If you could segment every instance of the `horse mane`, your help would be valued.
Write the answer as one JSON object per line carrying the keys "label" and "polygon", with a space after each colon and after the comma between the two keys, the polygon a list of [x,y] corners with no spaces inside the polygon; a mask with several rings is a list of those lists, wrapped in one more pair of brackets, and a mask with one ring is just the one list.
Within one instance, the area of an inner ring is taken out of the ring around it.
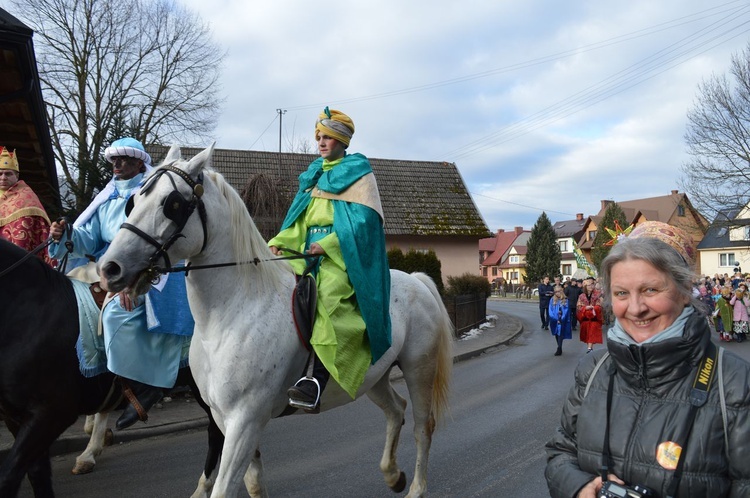
{"label": "horse mane", "polygon": [[[229,209],[233,251],[238,261],[251,261],[255,258],[264,261],[275,257],[257,228],[238,192],[229,184],[221,174],[214,170],[206,168],[204,173],[212,180],[227,203]],[[260,284],[265,288],[272,286],[279,291],[282,287],[282,283],[293,271],[287,261],[279,261],[262,263],[254,265],[248,264],[239,265],[238,270],[243,284],[247,286],[252,278],[260,278]]]}

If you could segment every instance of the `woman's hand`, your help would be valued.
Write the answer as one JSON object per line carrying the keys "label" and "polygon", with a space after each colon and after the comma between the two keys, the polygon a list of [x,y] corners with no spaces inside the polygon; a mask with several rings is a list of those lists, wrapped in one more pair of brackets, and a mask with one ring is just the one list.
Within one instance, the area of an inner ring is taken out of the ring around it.
{"label": "woman's hand", "polygon": [[274,255],[278,256],[281,254],[281,250],[278,247],[274,246],[270,246],[269,248]]}
{"label": "woman's hand", "polygon": [[[577,498],[597,498],[598,495],[603,485],[601,475],[592,480],[578,492]],[[626,484],[616,476],[612,474],[608,474],[608,479],[622,485]]]}

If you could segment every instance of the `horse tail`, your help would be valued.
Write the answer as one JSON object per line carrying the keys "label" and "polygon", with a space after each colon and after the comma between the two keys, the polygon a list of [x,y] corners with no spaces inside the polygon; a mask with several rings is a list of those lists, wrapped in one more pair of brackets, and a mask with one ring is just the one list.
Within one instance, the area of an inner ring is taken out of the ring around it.
{"label": "horse tail", "polygon": [[431,410],[437,424],[439,423],[443,413],[447,411],[448,407],[449,388],[453,363],[453,354],[454,328],[438,290],[433,280],[427,274],[417,272],[412,274],[428,288],[439,307],[437,347],[435,376],[432,388],[432,401]]}

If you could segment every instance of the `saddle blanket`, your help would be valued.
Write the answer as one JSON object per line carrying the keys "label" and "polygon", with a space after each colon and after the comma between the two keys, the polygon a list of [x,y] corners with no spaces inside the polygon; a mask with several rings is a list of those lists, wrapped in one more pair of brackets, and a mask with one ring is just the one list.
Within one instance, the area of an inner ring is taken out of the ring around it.
{"label": "saddle blanket", "polygon": [[104,338],[97,333],[99,316],[100,311],[95,302],[89,289],[90,284],[74,279],[70,279],[74,289],[78,306],[79,330],[79,335],[76,345],[76,349],[81,373],[86,377],[92,377],[107,371],[107,361],[104,342]]}

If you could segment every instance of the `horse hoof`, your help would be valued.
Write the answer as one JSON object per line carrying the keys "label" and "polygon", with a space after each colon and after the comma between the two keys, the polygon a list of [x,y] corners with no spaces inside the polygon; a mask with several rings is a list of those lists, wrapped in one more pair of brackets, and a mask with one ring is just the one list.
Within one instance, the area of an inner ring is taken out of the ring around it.
{"label": "horse hoof", "polygon": [[108,428],[105,432],[103,444],[104,448],[112,445],[114,441],[114,437],[112,429]]}
{"label": "horse hoof", "polygon": [[405,488],[407,482],[405,473],[402,470],[401,472],[397,482],[394,485],[390,486],[393,492],[397,493],[401,493]]}
{"label": "horse hoof", "polygon": [[77,462],[75,466],[72,470],[72,475],[82,475],[87,474],[93,472],[96,463],[88,462]]}

